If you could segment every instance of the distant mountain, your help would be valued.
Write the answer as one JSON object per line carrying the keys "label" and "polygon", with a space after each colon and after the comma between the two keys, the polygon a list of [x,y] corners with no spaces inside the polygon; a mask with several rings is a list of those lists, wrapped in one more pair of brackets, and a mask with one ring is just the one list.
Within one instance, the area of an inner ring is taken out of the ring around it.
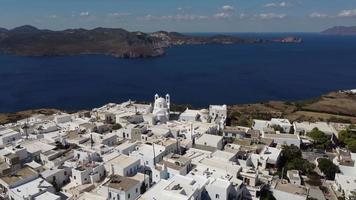
{"label": "distant mountain", "polygon": [[103,54],[123,58],[154,57],[164,55],[166,47],[177,45],[191,44],[191,45],[214,44],[249,44],[275,42],[292,43],[298,43],[302,41],[300,38],[287,37],[287,40],[283,38],[273,40],[251,39],[243,39],[235,36],[221,35],[217,35],[209,37],[185,35],[181,33],[160,31],[152,33],[134,32],[130,32],[123,29],[115,28],[96,28],[91,30],[81,29],[69,29],[61,31],[42,30],[29,25],[25,25],[9,30],[0,28],[0,53],[6,53],[27,56],[68,55],[89,54]]}
{"label": "distant mountain", "polygon": [[348,27],[344,26],[336,26],[331,28],[330,28],[321,32],[324,34],[337,35],[356,35],[356,26],[352,26]]}
{"label": "distant mountain", "polygon": [[0,33],[5,32],[9,31],[8,30],[4,28],[1,28],[0,26]]}

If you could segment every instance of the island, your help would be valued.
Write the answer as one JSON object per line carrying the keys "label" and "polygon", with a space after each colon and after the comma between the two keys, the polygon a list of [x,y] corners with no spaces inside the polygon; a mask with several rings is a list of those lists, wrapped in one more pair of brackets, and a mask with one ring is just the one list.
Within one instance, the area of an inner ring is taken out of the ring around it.
{"label": "island", "polygon": [[322,30],[322,34],[335,35],[356,35],[356,26],[348,26],[350,27],[344,26],[336,26],[331,28],[330,28],[323,31]]}
{"label": "island", "polygon": [[190,35],[173,32],[160,31],[151,33],[146,33],[138,31],[132,32],[118,28],[97,28],[89,30],[85,29],[69,29],[61,31],[56,31],[41,29],[28,25],[11,29],[11,30],[0,28],[0,53],[20,55],[21,56],[47,56],[93,54],[101,54],[114,56],[120,58],[143,58],[161,56],[165,54],[165,48],[178,45],[195,45],[218,44],[224,45],[235,44],[251,44],[274,43],[302,43],[302,38],[289,36],[284,38],[266,39],[250,39],[229,35],[222,35],[204,36]]}

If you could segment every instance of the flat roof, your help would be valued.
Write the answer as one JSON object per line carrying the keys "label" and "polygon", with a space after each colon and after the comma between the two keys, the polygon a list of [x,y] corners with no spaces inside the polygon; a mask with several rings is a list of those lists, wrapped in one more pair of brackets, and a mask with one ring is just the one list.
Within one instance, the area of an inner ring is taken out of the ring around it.
{"label": "flat roof", "polygon": [[308,191],[306,187],[300,186],[294,184],[288,183],[284,183],[278,182],[275,187],[274,189],[282,191],[293,194],[302,196],[306,196],[308,195]]}
{"label": "flat roof", "polygon": [[47,191],[47,192],[44,193],[34,198],[34,200],[56,200],[62,198],[59,196],[54,194]]}
{"label": "flat roof", "polygon": [[105,184],[105,186],[119,190],[126,191],[127,191],[133,187],[140,183],[140,182],[134,179],[128,178],[130,177],[125,177],[118,175],[113,175],[115,176],[111,177],[110,181]]}
{"label": "flat roof", "polygon": [[264,138],[279,138],[294,139],[298,139],[300,138],[296,135],[292,134],[287,134],[288,133],[284,134],[264,134]]}
{"label": "flat roof", "polygon": [[32,176],[38,175],[38,173],[30,168],[31,167],[25,167],[21,169],[16,173],[16,174],[8,176],[5,176],[1,178],[3,181],[9,185],[13,184],[26,178]]}

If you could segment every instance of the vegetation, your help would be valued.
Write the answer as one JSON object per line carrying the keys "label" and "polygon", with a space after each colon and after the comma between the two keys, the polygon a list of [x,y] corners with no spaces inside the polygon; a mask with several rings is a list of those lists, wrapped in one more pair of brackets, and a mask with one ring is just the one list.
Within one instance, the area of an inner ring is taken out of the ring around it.
{"label": "vegetation", "polygon": [[346,145],[349,150],[354,153],[356,153],[356,133],[352,131],[352,130],[356,128],[356,126],[355,125],[351,125],[347,130],[340,131],[339,136],[339,140],[342,145]]}
{"label": "vegetation", "polygon": [[272,125],[271,127],[276,131],[278,131],[282,133],[284,133],[284,129],[279,125]]}
{"label": "vegetation", "polygon": [[333,116],[328,119],[327,120],[328,122],[343,123],[351,123],[351,120],[349,119],[342,118]]}
{"label": "vegetation", "polygon": [[261,198],[259,199],[264,200],[276,200],[276,199],[273,195],[273,194],[269,188],[270,187],[265,187],[261,192]]}
{"label": "vegetation", "polygon": [[276,199],[273,195],[271,191],[265,191],[267,192],[263,192],[261,195],[261,200],[276,200]]}
{"label": "vegetation", "polygon": [[310,185],[314,186],[318,186],[322,185],[321,179],[319,175],[320,174],[315,173],[317,172],[313,172],[309,174],[308,175],[308,180],[306,182]]}
{"label": "vegetation", "polygon": [[282,157],[279,169],[281,170],[283,168],[286,170],[297,170],[301,172],[303,174],[310,174],[314,171],[315,165],[307,160],[302,158],[302,154],[300,149],[293,145],[291,146],[283,146],[282,153]]}
{"label": "vegetation", "polygon": [[184,112],[187,108],[191,109],[193,108],[192,105],[188,104],[180,104],[182,105],[176,104],[171,104],[170,109],[170,111],[175,112]]}
{"label": "vegetation", "polygon": [[120,124],[116,123],[114,125],[113,123],[112,130],[117,130],[122,128],[122,126]]}
{"label": "vegetation", "polygon": [[36,114],[50,115],[54,114],[58,112],[58,110],[54,109],[36,109],[34,110],[27,110],[14,113],[0,113],[0,125],[17,122],[19,120],[21,120],[29,117]]}
{"label": "vegetation", "polygon": [[334,174],[339,172],[339,167],[335,165],[332,161],[326,158],[319,158],[318,161],[318,167],[323,174],[324,174],[326,178],[330,180],[334,180],[335,176],[336,175]]}
{"label": "vegetation", "polygon": [[252,119],[247,116],[248,115],[243,115],[239,112],[235,112],[237,111],[230,113],[227,119],[227,125],[239,126],[252,127]]}
{"label": "vegetation", "polygon": [[325,133],[321,131],[317,128],[314,128],[311,132],[307,133],[307,136],[311,138],[313,140],[314,148],[321,149],[326,149],[330,148],[331,144],[331,142],[330,137],[325,134]]}
{"label": "vegetation", "polygon": [[295,102],[295,106],[296,106],[298,110],[304,110],[303,107],[304,107],[311,104],[318,102],[320,99],[321,101],[321,97],[317,97],[319,98],[316,98],[304,100],[299,101]]}

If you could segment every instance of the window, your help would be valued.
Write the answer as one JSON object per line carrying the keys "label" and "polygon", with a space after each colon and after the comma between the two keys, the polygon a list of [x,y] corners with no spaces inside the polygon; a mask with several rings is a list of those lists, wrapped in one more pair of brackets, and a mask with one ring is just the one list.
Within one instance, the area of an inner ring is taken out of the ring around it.
{"label": "window", "polygon": [[110,191],[108,195],[110,199],[112,196],[111,192]]}
{"label": "window", "polygon": [[216,199],[219,199],[219,194],[216,194]]}
{"label": "window", "polygon": [[76,176],[74,176],[74,179],[76,179]]}
{"label": "window", "polygon": [[138,188],[136,188],[136,193],[138,193]]}
{"label": "window", "polygon": [[128,199],[130,199],[130,194],[128,194]]}
{"label": "window", "polygon": [[64,176],[67,176],[67,171],[64,171]]}

